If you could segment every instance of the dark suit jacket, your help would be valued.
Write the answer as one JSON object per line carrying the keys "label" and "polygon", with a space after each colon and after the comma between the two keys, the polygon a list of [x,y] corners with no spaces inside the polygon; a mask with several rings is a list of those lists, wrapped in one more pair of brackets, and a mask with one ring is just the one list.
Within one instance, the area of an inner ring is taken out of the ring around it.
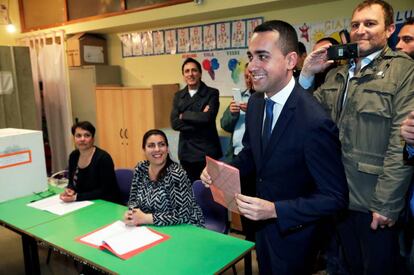
{"label": "dark suit jacket", "polygon": [[[202,82],[196,94],[191,98],[188,92],[188,86],[176,93],[174,98],[173,107],[170,118],[172,127],[175,130],[180,131],[178,154],[179,159],[189,162],[197,162],[204,161],[206,155],[210,156],[216,159],[223,157],[215,121],[219,107],[219,90],[207,86]],[[209,112],[203,112],[204,108],[209,104]],[[182,119],[178,118],[182,113]]]}
{"label": "dark suit jacket", "polygon": [[339,210],[347,207],[348,201],[348,191],[346,179],[341,157],[341,147],[338,135],[338,129],[323,109],[308,92],[296,84],[283,109],[272,132],[268,147],[262,150],[262,144],[261,137],[265,102],[263,93],[256,93],[250,98],[246,118],[246,132],[243,140],[244,148],[234,160],[233,165],[240,169],[242,176],[252,170],[256,170],[256,181],[257,197],[274,202],[276,207],[277,219],[271,219],[260,222],[257,235],[257,250],[260,273],[265,274],[309,274],[315,251],[318,223],[322,217],[333,214]]}

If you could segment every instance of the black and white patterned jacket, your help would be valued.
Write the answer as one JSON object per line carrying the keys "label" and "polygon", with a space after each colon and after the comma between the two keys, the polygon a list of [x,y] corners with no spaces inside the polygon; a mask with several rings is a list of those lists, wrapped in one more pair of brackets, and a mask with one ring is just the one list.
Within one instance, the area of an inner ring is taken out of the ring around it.
{"label": "black and white patterned jacket", "polygon": [[155,182],[150,180],[149,175],[149,161],[142,161],[136,166],[132,182],[130,196],[128,204],[131,207],[138,208],[145,213],[149,213],[153,214],[153,220],[155,225],[171,225],[187,223],[200,226],[204,224],[204,220],[201,209],[196,203],[192,189],[192,185],[183,168],[178,164],[174,162],[167,168],[166,175],[160,180]]}

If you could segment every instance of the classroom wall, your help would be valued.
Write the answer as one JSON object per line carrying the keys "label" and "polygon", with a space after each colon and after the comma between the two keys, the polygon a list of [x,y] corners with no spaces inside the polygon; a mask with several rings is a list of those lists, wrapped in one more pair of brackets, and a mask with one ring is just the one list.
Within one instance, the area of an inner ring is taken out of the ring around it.
{"label": "classroom wall", "polygon": [[[277,19],[284,20],[293,24],[299,24],[305,21],[316,22],[342,17],[350,17],[353,9],[361,0],[342,0],[338,1],[326,0],[281,0],[277,1],[271,0],[204,0],[203,5],[197,5],[192,2],[156,9],[96,20],[88,22],[73,24],[43,31],[48,31],[56,29],[64,29],[67,34],[72,34],[85,31],[92,32],[105,33],[108,41],[108,47],[109,65],[120,65],[122,69],[122,78],[125,86],[146,87],[156,84],[183,82],[180,70],[182,59],[181,55],[168,55],[127,58],[122,58],[121,44],[117,34],[121,32],[138,31],[167,28],[242,18],[261,16],[266,20]],[[11,35],[5,32],[5,27],[0,25],[0,45],[14,45],[16,39],[25,35],[30,35],[31,33]],[[413,9],[412,0],[390,0],[395,10]],[[17,0],[11,0],[11,18],[13,22],[19,24],[18,7]],[[221,106],[217,120],[220,134],[223,134],[218,123],[222,113],[230,101],[230,97],[221,97]]]}
{"label": "classroom wall", "polygon": [[[180,67],[183,59],[181,55],[169,55],[142,57],[126,58],[122,58],[121,44],[117,34],[107,34],[108,41],[109,57],[110,63],[114,65],[120,65],[122,69],[122,76],[124,85],[131,86],[145,87],[155,83],[159,84],[166,83],[183,82]],[[278,19],[286,21],[295,24],[299,24],[305,21],[312,22],[320,22],[320,21],[343,17],[350,17],[355,6],[362,1],[356,0],[342,0],[291,8],[284,8],[276,10],[271,10],[267,5],[265,11],[241,14],[239,16],[225,17],[218,19],[210,20],[194,21],[189,24],[183,24],[182,26],[227,20],[250,17],[263,16],[265,20]],[[221,97],[220,102],[221,106],[217,118],[217,126],[220,135],[227,135],[221,128],[219,122],[223,112],[230,102],[231,97]],[[395,10],[413,9],[411,0],[396,0],[391,2]],[[159,28],[168,28],[177,26],[168,24],[157,27]],[[206,0],[206,6],[211,2],[224,2],[221,0]],[[149,30],[151,29],[133,29],[137,31]]]}
{"label": "classroom wall", "polygon": [[[154,83],[169,83],[182,80],[180,69],[182,59],[181,55],[169,55],[142,57],[126,58],[122,58],[121,45],[118,35],[114,34],[107,34],[109,54],[109,62],[114,65],[120,65],[122,69],[123,84],[127,86],[149,86]],[[262,12],[241,14],[236,17],[224,17],[213,20],[193,21],[189,24],[180,25],[182,26],[212,22],[216,22],[222,20],[227,20],[250,17],[263,16],[265,20],[277,19],[284,20],[293,24],[303,23],[304,21],[315,22],[342,17],[350,17],[354,6],[361,1],[358,0],[344,0],[323,3],[294,8],[286,8],[278,10],[267,10]],[[394,0],[392,2],[395,9],[405,9],[412,8],[412,0]],[[230,2],[221,0],[206,0],[205,5],[221,2]],[[177,25],[166,24],[157,27],[160,28],[167,28],[181,26]],[[131,29],[137,31],[152,30],[143,28],[144,29]]]}

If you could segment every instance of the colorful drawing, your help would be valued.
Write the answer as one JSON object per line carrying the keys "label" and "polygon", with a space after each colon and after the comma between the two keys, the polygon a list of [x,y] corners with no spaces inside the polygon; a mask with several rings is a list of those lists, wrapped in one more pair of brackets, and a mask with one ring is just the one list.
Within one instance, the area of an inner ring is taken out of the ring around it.
{"label": "colorful drawing", "polygon": [[217,58],[212,58],[211,60],[207,59],[204,59],[202,62],[203,69],[206,70],[209,74],[212,80],[215,80],[215,70],[217,70],[220,66],[220,65]]}
{"label": "colorful drawing", "polygon": [[239,83],[240,79],[240,75],[242,74],[244,70],[243,71],[244,66],[243,66],[242,62],[234,58],[233,58],[228,61],[228,67],[231,72],[231,77],[233,81],[235,84]]}
{"label": "colorful drawing", "polygon": [[310,27],[305,24],[307,23],[305,23],[298,29],[301,31],[301,35],[300,37],[305,39],[307,43],[308,41],[309,43],[309,31]]}

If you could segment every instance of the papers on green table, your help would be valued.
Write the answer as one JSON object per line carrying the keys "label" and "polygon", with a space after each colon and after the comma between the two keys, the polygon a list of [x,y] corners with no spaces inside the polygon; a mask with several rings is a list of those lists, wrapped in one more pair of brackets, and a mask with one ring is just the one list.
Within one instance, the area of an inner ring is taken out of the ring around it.
{"label": "papers on green table", "polygon": [[86,235],[80,237],[76,239],[78,241],[100,249],[107,249],[120,258],[125,260],[135,255],[140,252],[168,239],[169,236],[162,234],[144,226],[126,226],[124,222],[120,221],[117,221],[113,223]]}
{"label": "papers on green table", "polygon": [[57,195],[46,198],[27,204],[27,206],[46,211],[59,215],[63,215],[90,205],[94,203],[90,201],[82,201],[76,202],[78,201],[66,203],[59,198],[59,194]]}
{"label": "papers on green table", "polygon": [[239,211],[235,199],[235,195],[241,193],[240,181],[239,170],[234,167],[206,156],[207,170],[212,180],[212,184],[210,187],[213,197],[214,201],[222,205],[227,208],[232,212],[239,213]]}

